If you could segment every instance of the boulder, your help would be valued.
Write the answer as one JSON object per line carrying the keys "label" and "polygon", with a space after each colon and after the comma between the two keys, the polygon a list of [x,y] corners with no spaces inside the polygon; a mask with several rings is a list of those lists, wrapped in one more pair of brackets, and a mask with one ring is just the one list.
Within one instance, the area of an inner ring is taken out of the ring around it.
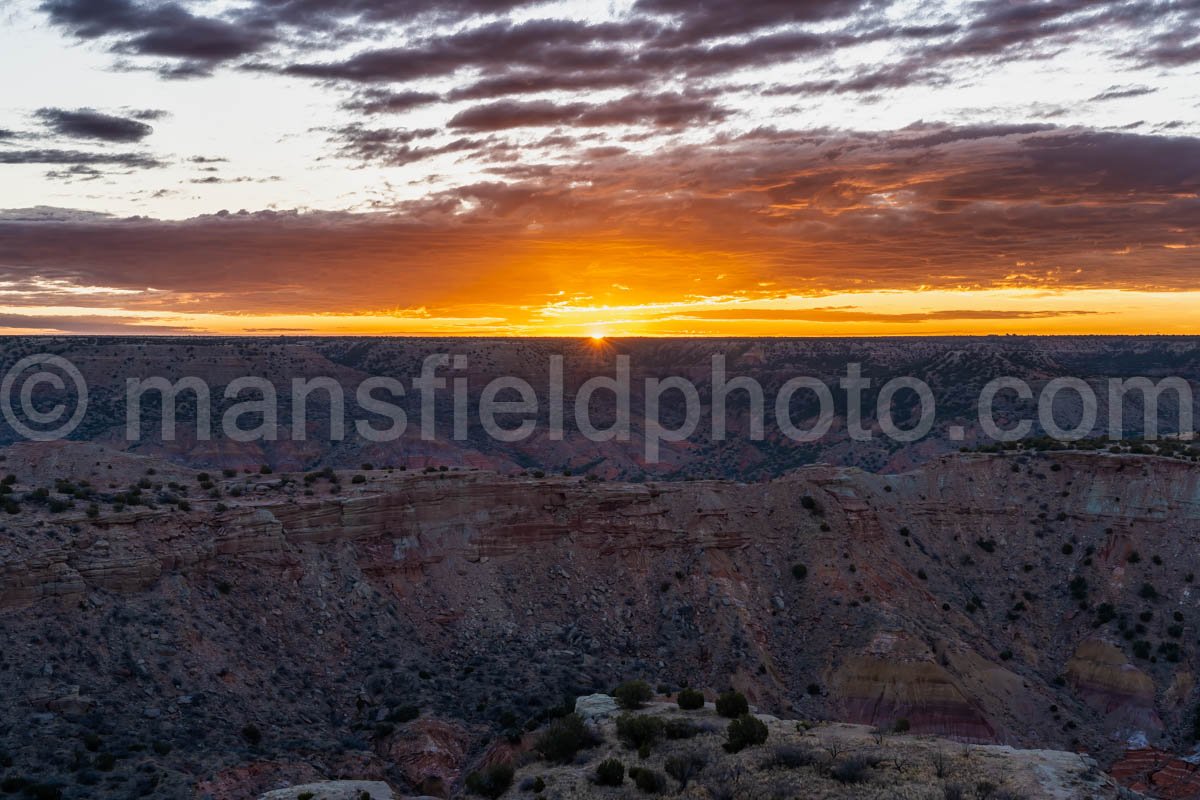
{"label": "boulder", "polygon": [[614,698],[605,694],[595,694],[578,697],[575,704],[575,712],[586,722],[593,722],[613,716],[618,712],[618,705]]}

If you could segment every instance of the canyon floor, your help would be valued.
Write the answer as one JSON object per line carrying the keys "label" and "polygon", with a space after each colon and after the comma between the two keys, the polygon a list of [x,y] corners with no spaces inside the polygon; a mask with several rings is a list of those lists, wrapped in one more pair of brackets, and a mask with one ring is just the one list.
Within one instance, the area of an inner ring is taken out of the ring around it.
{"label": "canyon floor", "polygon": [[[710,698],[732,687],[772,720],[774,745],[844,730],[836,722],[885,729],[904,719],[908,730],[895,747],[992,747],[978,752],[1055,751],[1071,765],[1084,757],[1150,797],[1190,797],[1196,713],[1195,679],[1200,618],[1194,583],[1200,534],[1200,467],[1173,458],[1072,452],[947,455],[902,475],[814,465],[762,484],[709,481],[615,483],[584,476],[503,475],[465,469],[369,469],[290,473],[191,470],[168,461],[84,443],[18,444],[0,451],[6,511],[0,518],[0,624],[3,630],[0,789],[35,796],[249,798],[288,786],[335,780],[380,781],[400,795],[458,796],[469,773],[510,759],[524,780],[529,742],[579,697],[607,691],[625,679],[645,679],[665,697],[688,685]],[[767,751],[744,756],[751,774]]]}

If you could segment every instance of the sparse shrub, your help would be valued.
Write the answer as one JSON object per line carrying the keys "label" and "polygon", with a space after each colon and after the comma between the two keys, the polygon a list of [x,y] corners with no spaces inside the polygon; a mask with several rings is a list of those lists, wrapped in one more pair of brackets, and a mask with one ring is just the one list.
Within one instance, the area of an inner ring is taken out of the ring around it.
{"label": "sparse shrub", "polygon": [[395,723],[405,723],[417,719],[420,715],[420,708],[410,705],[404,705],[392,709],[386,717],[387,721]]}
{"label": "sparse shrub", "polygon": [[633,680],[621,684],[614,689],[613,696],[621,707],[628,710],[640,709],[653,695],[652,689],[645,681]]}
{"label": "sparse shrub", "polygon": [[771,754],[763,763],[764,768],[777,768],[796,769],[811,766],[818,762],[818,756],[816,752],[808,748],[792,745],[782,745],[775,748]]}
{"label": "sparse shrub", "polygon": [[480,771],[470,773],[466,780],[466,787],[470,792],[492,799],[498,798],[511,786],[513,778],[513,769],[511,765],[505,764],[497,764]]}
{"label": "sparse shrub", "polygon": [[595,774],[594,781],[597,785],[604,786],[620,786],[624,783],[625,771],[623,764],[617,759],[611,758],[603,761],[597,766]]}
{"label": "sparse shrub", "polygon": [[1153,600],[1158,598],[1158,592],[1152,584],[1147,582],[1142,584],[1141,588],[1139,590],[1139,597],[1149,600]]}
{"label": "sparse shrub", "polygon": [[352,477],[351,482],[353,484],[364,484],[366,481],[365,475],[357,474]]}
{"label": "sparse shrub", "polygon": [[768,729],[764,723],[748,713],[744,713],[730,723],[727,732],[727,741],[724,746],[727,752],[736,753],[749,746],[760,745],[768,739]]}
{"label": "sparse shrub", "polygon": [[794,578],[798,580],[802,580],[806,578],[808,571],[806,565],[798,563],[792,566],[791,571]]}
{"label": "sparse shrub", "polygon": [[868,779],[868,770],[869,764],[867,760],[860,756],[852,756],[834,764],[830,769],[830,776],[841,784],[853,784],[862,782]]}
{"label": "sparse shrub", "polygon": [[715,706],[717,713],[722,716],[732,719],[748,713],[749,707],[747,699],[740,692],[734,691],[730,691],[721,694],[716,701]]}
{"label": "sparse shrub", "polygon": [[693,738],[700,733],[700,729],[689,721],[675,719],[666,721],[664,725],[664,733],[667,739],[676,740]]}
{"label": "sparse shrub", "polygon": [[571,762],[580,750],[594,746],[596,742],[594,735],[588,730],[581,717],[576,714],[569,714],[553,721],[536,741],[534,748],[545,760],[565,764]]}
{"label": "sparse shrub", "polygon": [[623,714],[617,719],[616,728],[618,736],[627,746],[640,750],[651,747],[660,739],[664,732],[664,725],[661,719],[650,716],[638,716],[630,714]]}
{"label": "sparse shrub", "polygon": [[642,768],[638,770],[635,780],[635,784],[640,791],[649,794],[658,794],[665,790],[666,786],[665,778],[661,774],[646,768]]}
{"label": "sparse shrub", "polygon": [[694,710],[703,708],[704,704],[704,696],[700,691],[688,688],[682,690],[678,693],[677,700],[679,708],[686,710]]}
{"label": "sparse shrub", "polygon": [[894,732],[900,734],[907,733],[910,729],[910,721],[906,718],[900,718],[894,723],[893,728]]}
{"label": "sparse shrub", "polygon": [[1132,564],[1136,564],[1141,561],[1141,557],[1138,551],[1135,550],[1130,552],[1126,559],[1128,563]]}
{"label": "sparse shrub", "polygon": [[253,746],[258,745],[262,739],[261,732],[253,722],[244,726],[241,731],[241,736],[248,743]]}
{"label": "sparse shrub", "polygon": [[527,777],[526,780],[521,781],[521,788],[522,792],[532,792],[535,794],[540,794],[546,790],[546,782],[545,778],[540,776],[536,777]]}
{"label": "sparse shrub", "polygon": [[965,790],[960,784],[948,784],[943,787],[943,796],[944,800],[966,800],[966,795]]}
{"label": "sparse shrub", "polygon": [[680,783],[680,790],[686,789],[690,780],[700,773],[707,765],[707,761],[697,753],[691,753],[682,755],[673,756],[665,760],[664,767],[666,773]]}

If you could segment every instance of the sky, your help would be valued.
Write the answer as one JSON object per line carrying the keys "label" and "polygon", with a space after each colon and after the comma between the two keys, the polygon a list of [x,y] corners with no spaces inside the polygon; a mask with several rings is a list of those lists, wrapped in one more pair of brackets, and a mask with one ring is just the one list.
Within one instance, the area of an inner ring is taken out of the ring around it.
{"label": "sky", "polygon": [[356,0],[0,0],[0,333],[684,336],[1200,333],[1200,0],[754,0],[638,0],[583,2]]}

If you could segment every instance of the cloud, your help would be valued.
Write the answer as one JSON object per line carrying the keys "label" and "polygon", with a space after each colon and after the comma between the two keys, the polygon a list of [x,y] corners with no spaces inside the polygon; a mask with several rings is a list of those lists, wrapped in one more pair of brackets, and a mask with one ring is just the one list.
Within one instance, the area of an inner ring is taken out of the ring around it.
{"label": "cloud", "polygon": [[195,328],[158,323],[141,318],[105,315],[52,316],[44,315],[0,314],[0,328],[12,331],[41,331],[68,334],[117,335],[151,335],[196,333]]}
{"label": "cloud", "polygon": [[[792,131],[761,130],[714,145],[682,144],[648,154],[603,152],[570,164],[522,165],[499,179],[454,186],[383,214],[291,213],[220,214],[173,222],[26,214],[0,220],[0,281],[38,277],[88,286],[142,289],[152,274],[156,294],[138,301],[155,307],[240,313],[265,310],[314,313],[421,306],[430,308],[539,307],[554,292],[604,297],[619,282],[640,302],[675,302],[685,292],[759,297],[885,289],[1074,288],[1193,289],[1200,224],[1200,139],[1074,129],[1023,130],[1004,125],[958,129],[927,124],[902,132]],[[371,144],[374,158],[398,157],[419,142],[415,135],[388,140],[384,130]]]}
{"label": "cloud", "polygon": [[689,124],[720,121],[729,113],[704,97],[675,94],[646,95],[635,94],[604,103],[584,103],[558,104],[548,101],[501,101],[464,110],[453,117],[448,124],[451,128],[473,131],[495,131],[518,127],[567,125],[580,126],[602,126],[648,124],[660,127],[678,127]]}
{"label": "cloud", "polygon": [[150,169],[164,166],[163,162],[144,154],[136,153],[101,153],[56,149],[0,150],[0,164],[104,165],[137,169]]}
{"label": "cloud", "polygon": [[344,108],[368,114],[401,113],[436,102],[441,98],[437,94],[413,90],[398,92],[375,89],[369,89],[356,93],[353,98],[344,104]]}
{"label": "cloud", "polygon": [[1099,102],[1143,96],[1155,93],[1157,89],[1145,86],[1119,86],[1113,85],[1103,92],[1089,98],[1089,102]]}
{"label": "cloud", "polygon": [[792,23],[824,21],[833,18],[844,18],[858,12],[885,5],[867,0],[809,0],[805,2],[790,0],[758,0],[754,2],[734,0],[639,0],[635,5],[636,10],[653,14],[669,15],[676,23],[671,35],[672,40],[694,40],[728,36],[750,32],[760,28],[780,26]]}
{"label": "cloud", "polygon": [[[54,108],[42,108],[35,114],[48,128],[61,135],[75,138],[92,139],[117,143],[129,143],[141,141],[154,132],[151,126],[139,120],[105,114],[86,108],[72,111]],[[139,112],[153,115],[161,112]]]}
{"label": "cloud", "polygon": [[831,307],[819,307],[810,309],[752,308],[728,308],[689,310],[678,314],[664,315],[660,318],[737,321],[823,322],[837,323],[858,322],[875,322],[909,324],[937,321],[982,320],[1030,320],[1095,315],[1103,312],[1084,310],[1032,310],[1024,311],[973,309],[957,309],[902,313],[871,312],[853,308]]}
{"label": "cloud", "polygon": [[126,54],[167,57],[205,64],[230,60],[257,52],[276,39],[272,30],[213,17],[199,17],[175,2],[136,3],[131,0],[47,0],[40,5],[51,21],[83,39],[113,38],[113,50]]}

